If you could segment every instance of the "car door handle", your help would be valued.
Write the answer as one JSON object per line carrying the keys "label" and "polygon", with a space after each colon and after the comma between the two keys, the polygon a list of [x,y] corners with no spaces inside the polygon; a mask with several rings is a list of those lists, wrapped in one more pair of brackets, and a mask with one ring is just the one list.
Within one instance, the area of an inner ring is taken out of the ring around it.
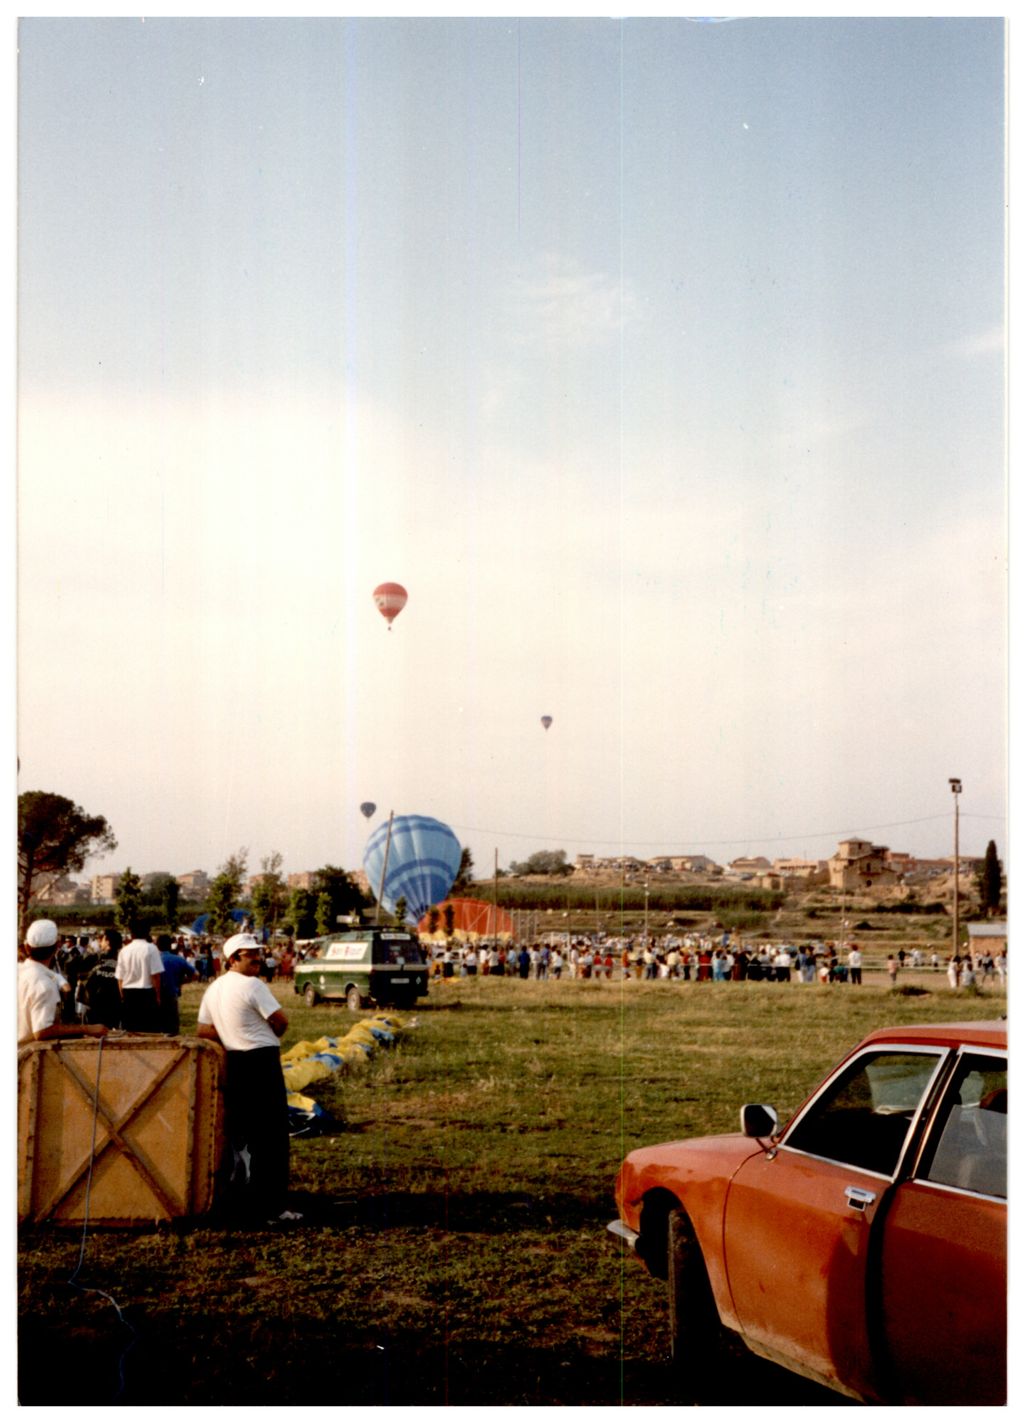
{"label": "car door handle", "polygon": [[876,1193],[856,1186],[847,1186],[844,1193],[849,1204],[854,1210],[863,1211],[876,1200]]}

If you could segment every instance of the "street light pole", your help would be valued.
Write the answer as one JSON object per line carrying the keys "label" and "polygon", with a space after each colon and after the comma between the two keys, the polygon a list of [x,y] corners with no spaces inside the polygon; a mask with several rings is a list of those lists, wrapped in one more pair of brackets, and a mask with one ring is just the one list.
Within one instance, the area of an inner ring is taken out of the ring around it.
{"label": "street light pole", "polygon": [[954,956],[958,955],[959,951],[959,795],[962,790],[962,781],[958,778],[949,778],[949,784],[954,797],[954,874],[953,897],[953,934]]}
{"label": "street light pole", "polygon": [[645,900],[644,913],[644,935],[645,943],[649,942],[648,926],[649,920],[649,884],[645,880],[644,887],[644,896]]}

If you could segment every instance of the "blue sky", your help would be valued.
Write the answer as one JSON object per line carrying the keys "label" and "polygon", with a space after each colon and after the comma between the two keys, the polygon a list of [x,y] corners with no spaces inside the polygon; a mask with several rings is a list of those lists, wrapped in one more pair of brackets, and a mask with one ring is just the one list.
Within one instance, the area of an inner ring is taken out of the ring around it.
{"label": "blue sky", "polygon": [[[213,870],[242,844],[253,863],[279,849],[289,870],[360,863],[366,828],[359,801],[448,821],[484,870],[538,850],[827,855],[845,833],[929,855],[951,852],[950,774],[964,779],[962,849],[1005,843],[1004,93],[1001,21],[943,20],[520,20],[27,20],[20,25],[19,126],[19,789],[56,789],[109,819],[121,843],[110,868]],[[370,596],[381,580],[403,582],[410,601],[389,634]]]}

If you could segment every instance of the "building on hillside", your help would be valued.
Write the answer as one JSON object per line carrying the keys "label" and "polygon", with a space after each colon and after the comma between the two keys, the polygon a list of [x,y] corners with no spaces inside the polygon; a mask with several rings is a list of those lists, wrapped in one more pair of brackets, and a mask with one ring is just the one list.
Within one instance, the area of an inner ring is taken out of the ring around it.
{"label": "building on hillside", "polygon": [[90,882],[90,899],[93,904],[110,904],[114,902],[116,893],[121,878],[119,874],[108,874],[94,875]]}
{"label": "building on hillside", "polygon": [[829,880],[828,862],[823,860],[810,860],[793,857],[787,858],[776,858],[772,865],[772,874],[780,880],[782,888],[789,884],[803,884],[808,886],[827,884]]}
{"label": "building on hillside", "polygon": [[762,855],[754,857],[739,857],[731,861],[726,868],[726,874],[733,878],[746,878],[771,872],[772,868],[770,861]]}
{"label": "building on hillside", "polygon": [[1007,952],[1008,942],[1008,926],[1005,920],[988,920],[966,924],[969,946],[971,954],[986,953],[996,954]]}
{"label": "building on hillside", "polygon": [[188,900],[201,901],[205,899],[210,887],[210,880],[206,872],[199,869],[177,876],[177,882],[180,888],[183,899]]}
{"label": "building on hillside", "polygon": [[673,868],[695,874],[707,874],[712,875],[721,873],[721,867],[708,856],[700,854],[673,857],[672,862]]}
{"label": "building on hillside", "polygon": [[896,884],[900,876],[888,863],[888,848],[860,839],[849,839],[840,842],[837,851],[828,861],[828,880],[832,888],[849,892],[854,892]]}

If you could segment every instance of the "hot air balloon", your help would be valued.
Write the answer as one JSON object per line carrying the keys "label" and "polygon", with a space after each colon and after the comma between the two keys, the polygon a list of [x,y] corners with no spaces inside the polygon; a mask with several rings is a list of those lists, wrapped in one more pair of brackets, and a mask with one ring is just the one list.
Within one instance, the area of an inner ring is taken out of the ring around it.
{"label": "hot air balloon", "polygon": [[488,902],[465,898],[454,898],[436,906],[439,912],[439,927],[431,934],[429,913],[422,917],[417,927],[420,937],[437,943],[446,937],[444,930],[447,908],[451,905],[453,937],[464,942],[476,942],[482,939],[498,939],[506,941],[512,938],[514,933],[514,922],[509,912]]}
{"label": "hot air balloon", "polygon": [[362,814],[368,819],[373,815],[376,809],[376,804],[372,802],[367,801],[362,803],[361,803],[359,808]]}
{"label": "hot air balloon", "polygon": [[[420,815],[396,816],[390,823],[390,846],[388,842],[389,824],[383,824],[371,835],[364,848],[363,865],[371,890],[387,912],[392,913],[398,900],[405,898],[408,920],[417,923],[431,906],[443,902],[455,880],[461,864],[462,850],[454,832],[446,825],[432,818]],[[383,890],[380,882],[384,873]]]}
{"label": "hot air balloon", "polygon": [[541,723],[546,731],[551,725],[554,719],[549,715],[545,715],[541,717]]}
{"label": "hot air balloon", "polygon": [[389,632],[394,618],[399,614],[406,604],[408,597],[407,591],[399,584],[391,582],[386,582],[379,585],[374,589],[373,598],[378,609],[387,621]]}

